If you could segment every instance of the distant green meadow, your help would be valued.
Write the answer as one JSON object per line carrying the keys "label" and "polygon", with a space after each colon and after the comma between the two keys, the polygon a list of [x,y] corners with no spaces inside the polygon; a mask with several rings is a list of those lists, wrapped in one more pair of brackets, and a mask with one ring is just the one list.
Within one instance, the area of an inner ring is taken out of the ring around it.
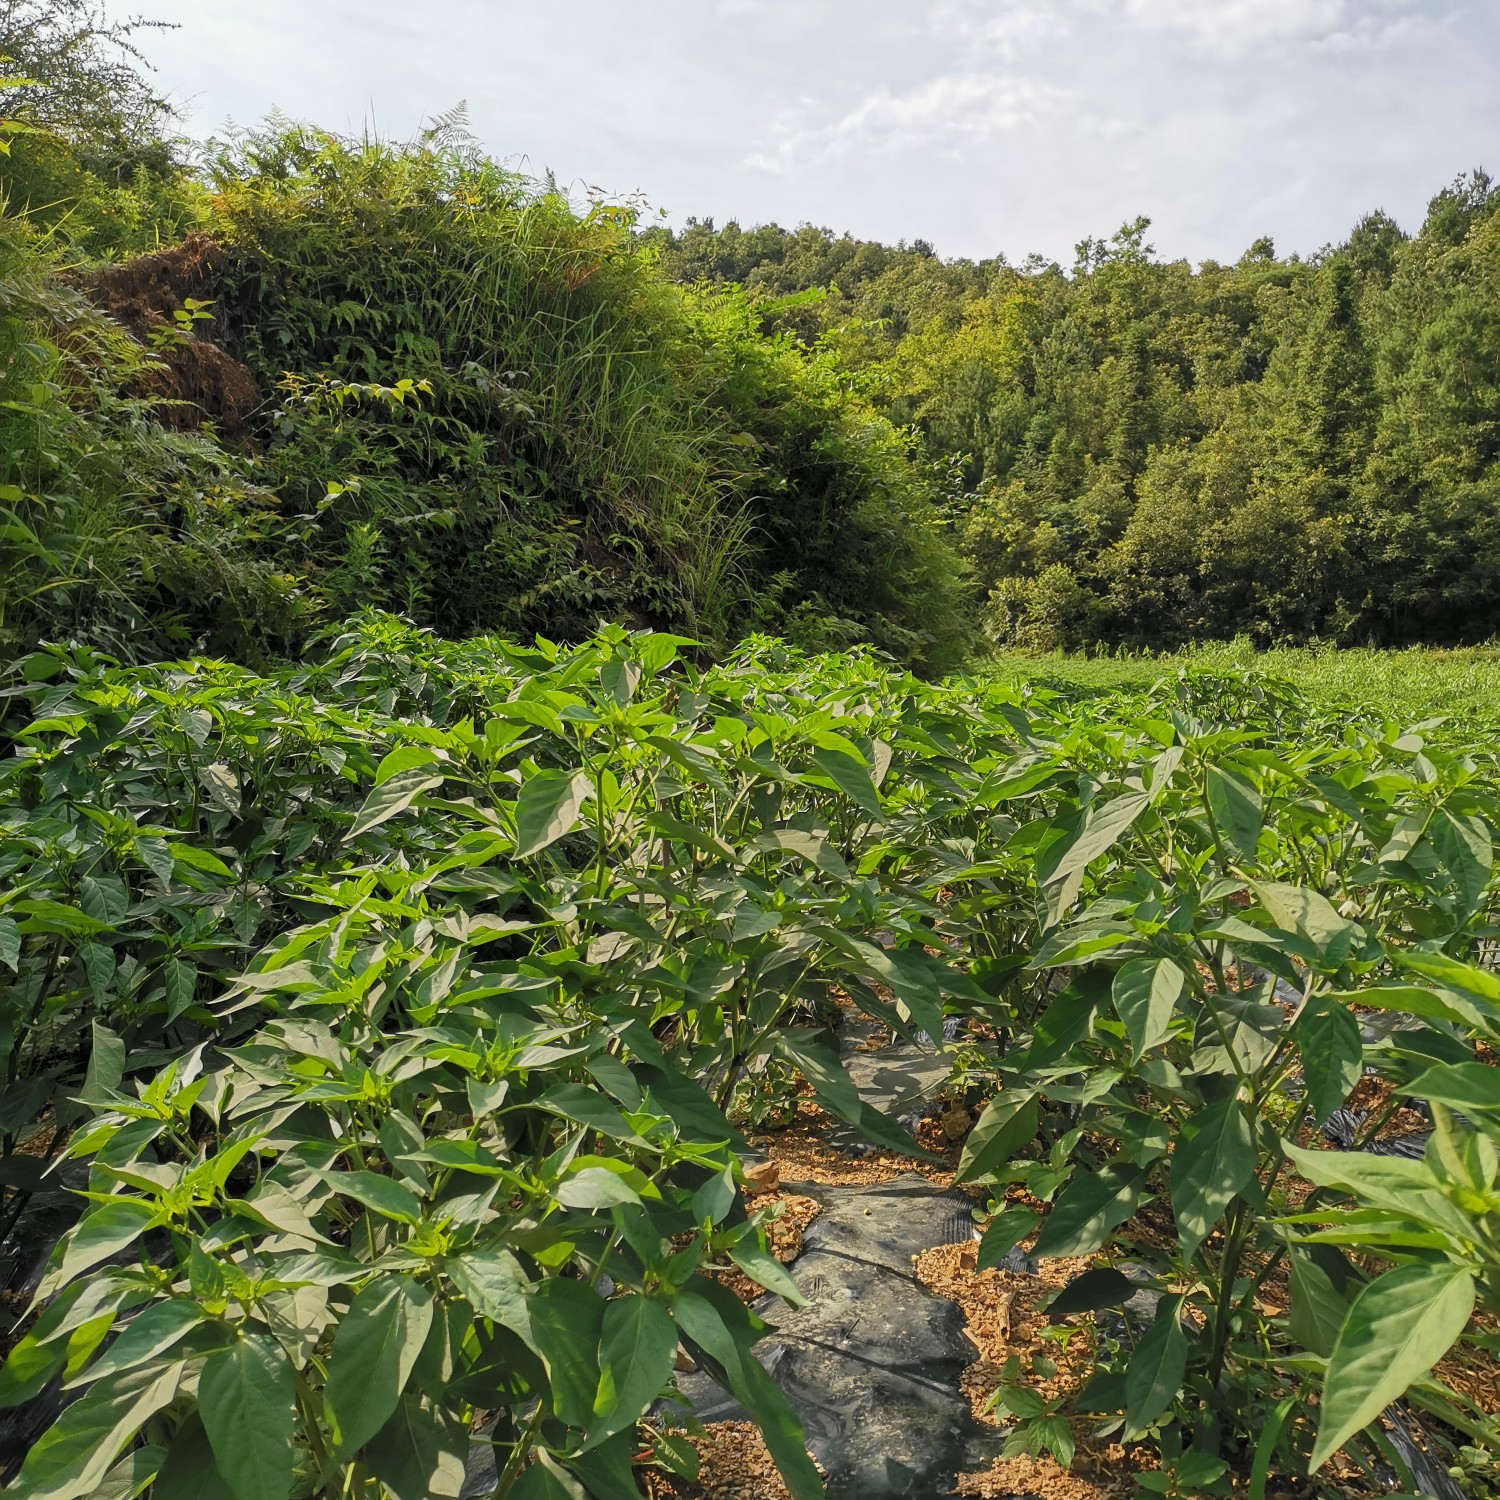
{"label": "distant green meadow", "polygon": [[977,675],[1005,681],[1034,684],[1070,694],[1090,694],[1144,688],[1187,667],[1250,667],[1290,681],[1318,703],[1387,707],[1390,716],[1408,724],[1443,716],[1474,726],[1500,725],[1500,645],[1449,649],[1416,647],[1398,650],[1351,649],[1326,646],[1257,651],[1245,640],[1156,655],[1107,656],[998,654],[978,667]]}

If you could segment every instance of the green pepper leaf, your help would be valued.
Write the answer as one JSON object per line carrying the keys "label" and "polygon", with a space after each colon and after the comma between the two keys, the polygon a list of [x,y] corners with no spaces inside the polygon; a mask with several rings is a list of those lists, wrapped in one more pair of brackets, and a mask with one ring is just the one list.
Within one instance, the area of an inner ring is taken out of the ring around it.
{"label": "green pepper leaf", "polygon": [[292,1442],[295,1418],[295,1375],[285,1352],[269,1334],[250,1332],[235,1340],[228,1348],[211,1354],[204,1364],[199,1384],[199,1410],[219,1471],[237,1500],[286,1500],[292,1486]]}
{"label": "green pepper leaf", "polygon": [[676,1328],[665,1306],[651,1297],[636,1295],[611,1300],[604,1307],[599,1358],[600,1375],[586,1447],[593,1448],[615,1434],[631,1427],[650,1407],[670,1379],[678,1341]]}
{"label": "green pepper leaf", "polygon": [[555,769],[534,772],[521,786],[516,808],[516,857],[523,857],[539,852],[579,827],[581,807],[592,791],[592,783],[587,773],[581,771],[570,774]]}
{"label": "green pepper leaf", "polygon": [[1343,1105],[1360,1078],[1363,1060],[1363,1046],[1359,1025],[1352,1012],[1338,1000],[1325,994],[1313,1001],[1298,1019],[1295,1030],[1309,1102],[1314,1112],[1314,1123],[1319,1126]]}
{"label": "green pepper leaf", "polygon": [[1019,1089],[1006,1089],[987,1103],[965,1144],[955,1181],[961,1183],[992,1175],[1012,1159],[1019,1150],[1035,1138],[1039,1127],[1038,1103],[1034,1094]]}
{"label": "green pepper leaf", "polygon": [[1130,1427],[1137,1432],[1144,1431],[1168,1410],[1181,1390],[1186,1373],[1189,1344],[1181,1325],[1182,1295],[1173,1294],[1162,1297],[1153,1322],[1131,1355],[1125,1378],[1126,1415]]}
{"label": "green pepper leaf", "polygon": [[1129,960],[1115,975],[1111,992],[1115,1008],[1129,1035],[1134,1055],[1138,1058],[1167,1039],[1177,1003],[1186,988],[1186,979],[1181,967],[1171,959],[1145,957]]}
{"label": "green pepper leaf", "polygon": [[1190,1261],[1233,1199],[1248,1187],[1255,1175],[1256,1156],[1251,1122],[1236,1093],[1231,1093],[1186,1120],[1171,1157],[1170,1196],[1185,1259]]}
{"label": "green pepper leaf", "polygon": [[1464,1332],[1475,1305],[1475,1284],[1469,1269],[1446,1262],[1406,1265],[1388,1272],[1364,1287],[1351,1305],[1330,1358],[1325,1380],[1318,1432],[1309,1467],[1314,1472],[1436,1364]]}
{"label": "green pepper leaf", "polygon": [[392,1416],[429,1331],[433,1314],[431,1287],[406,1276],[385,1273],[368,1283],[354,1299],[336,1334],[330,1355],[325,1401],[333,1430],[335,1453],[345,1459],[359,1450]]}
{"label": "green pepper leaf", "polygon": [[1104,1244],[1110,1231],[1129,1219],[1137,1210],[1143,1196],[1146,1170],[1115,1162],[1096,1171],[1079,1173],[1064,1189],[1050,1211],[1032,1253],[1039,1258],[1080,1256],[1094,1253]]}

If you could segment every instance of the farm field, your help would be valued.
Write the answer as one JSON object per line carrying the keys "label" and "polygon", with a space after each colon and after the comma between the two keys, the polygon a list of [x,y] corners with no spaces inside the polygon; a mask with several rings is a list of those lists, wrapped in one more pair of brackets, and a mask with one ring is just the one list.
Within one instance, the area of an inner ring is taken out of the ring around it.
{"label": "farm field", "polygon": [[[1500,186],[1480,168],[1423,183],[1434,130],[1496,108],[1491,79],[1461,81],[1500,41],[1485,7],[1273,5],[1064,0],[429,7],[211,6],[180,0],[0,0],[0,1500],[1500,1500]],[[1290,77],[1320,107],[1379,109],[1350,171],[1338,130],[1270,97]],[[1157,151],[1161,251],[1135,202]],[[282,109],[307,82],[341,134]],[[410,90],[474,79],[474,109]],[[189,128],[198,99],[234,106],[214,133]],[[1346,194],[1388,187],[1404,221]],[[1370,80],[1409,65],[1415,93]]]}
{"label": "farm field", "polygon": [[[947,1297],[1024,1259],[1047,1279],[1055,1338],[995,1365],[975,1408],[1010,1432],[1000,1461],[1051,1474],[1129,1454],[1129,1493],[1366,1495],[1456,1472],[1476,1495],[1495,1462],[1494,1345],[1500,986],[1492,971],[1496,761],[1484,737],[1390,730],[1383,708],[1350,714],[1257,671],[1192,667],[1155,687],[1069,697],[989,680],[927,685],[868,654],[808,657],[766,640],[698,669],[678,638],[611,627],[578,647],[443,641],[388,617],[368,616],[301,666],[262,676],[216,661],[120,669],[59,647],[24,658],[10,704],[25,709],[0,772],[1,930],[11,1024],[2,1181],[13,1236],[68,1183],[78,1219],[25,1288],[33,1307],[0,1375],[0,1399],[42,1427],[6,1493],[38,1500],[203,1487],[241,1497],[456,1494],[476,1448],[493,1455],[492,1494],[628,1496],[653,1471],[691,1495],[696,1450],[655,1408],[686,1356],[752,1414],[791,1495],[822,1492],[793,1409],[753,1356],[766,1328],[742,1301],[760,1289],[801,1301],[746,1182],[746,1132],[765,1144],[806,1118],[841,1124],[896,1161],[936,1163],[970,1191],[978,1253],[923,1270]],[[854,1017],[945,1058],[944,1139],[911,1129],[861,1096],[838,1044]]]}

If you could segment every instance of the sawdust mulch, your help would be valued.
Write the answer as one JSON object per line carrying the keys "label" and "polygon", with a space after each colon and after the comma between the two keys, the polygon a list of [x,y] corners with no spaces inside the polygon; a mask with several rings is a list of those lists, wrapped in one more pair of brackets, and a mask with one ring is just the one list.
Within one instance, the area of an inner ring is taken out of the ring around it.
{"label": "sawdust mulch", "polygon": [[792,1500],[759,1431],[749,1422],[721,1422],[708,1425],[701,1435],[688,1438],[698,1455],[700,1470],[695,1483],[654,1470],[638,1471],[647,1500]]}
{"label": "sawdust mulch", "polygon": [[[966,1316],[965,1330],[981,1356],[961,1374],[960,1386],[979,1422],[996,1427],[1001,1422],[985,1408],[997,1386],[1010,1375],[1048,1402],[1073,1395],[1093,1373],[1094,1337],[1086,1326],[1060,1329],[1050,1324],[1040,1305],[1093,1263],[1088,1259],[1043,1259],[1035,1276],[996,1268],[977,1270],[978,1244],[971,1242],[930,1248],[915,1259],[914,1274],[932,1293],[957,1304]],[[1127,1500],[1136,1493],[1135,1473],[1160,1467],[1149,1450],[1096,1439],[1091,1435],[1092,1419],[1082,1416],[1069,1421],[1077,1449],[1071,1470],[1065,1470],[1051,1458],[1026,1456],[996,1460],[987,1471],[959,1475],[956,1494],[980,1497],[1036,1496],[1036,1500]]]}

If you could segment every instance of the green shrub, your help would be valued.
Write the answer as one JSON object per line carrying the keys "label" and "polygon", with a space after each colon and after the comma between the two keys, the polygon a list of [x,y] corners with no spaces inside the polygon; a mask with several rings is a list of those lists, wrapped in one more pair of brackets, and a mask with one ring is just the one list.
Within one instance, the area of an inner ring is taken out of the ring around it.
{"label": "green shrub", "polygon": [[206,438],[166,432],[157,421],[151,399],[134,393],[151,371],[152,357],[60,279],[57,253],[26,221],[0,213],[0,649],[10,653],[43,637],[76,637],[136,659],[201,644],[250,652],[296,634],[299,610],[289,581],[253,559],[258,543],[275,525],[271,498],[248,478],[242,464]]}
{"label": "green shrub", "polygon": [[11,0],[0,13],[0,119],[18,127],[0,158],[0,193],[8,202],[7,212],[22,214],[82,259],[117,259],[147,252],[178,240],[200,224],[208,207],[207,192],[188,170],[188,150],[172,133],[177,121],[171,107],[149,83],[137,40],[158,24],[135,19],[110,21],[92,0]]}

